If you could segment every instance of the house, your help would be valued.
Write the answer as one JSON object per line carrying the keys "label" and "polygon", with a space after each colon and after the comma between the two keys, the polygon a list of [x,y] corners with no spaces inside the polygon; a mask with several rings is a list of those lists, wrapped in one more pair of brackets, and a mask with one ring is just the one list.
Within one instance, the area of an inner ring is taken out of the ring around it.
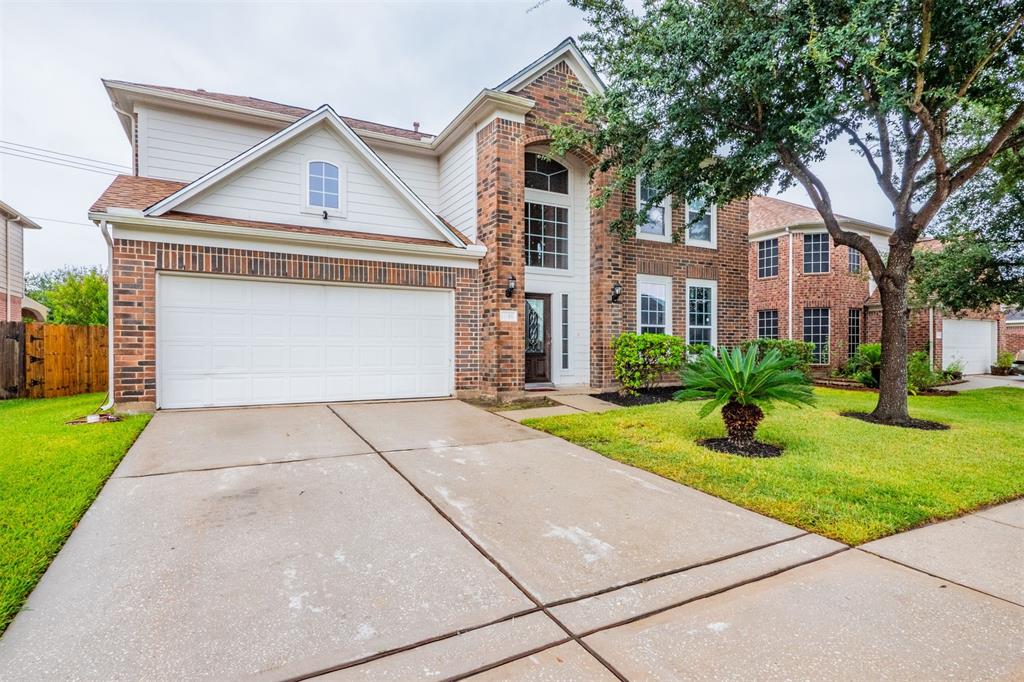
{"label": "house", "polygon": [[[881,341],[881,308],[879,292],[861,255],[856,250],[833,244],[816,209],[773,198],[758,196],[750,199],[748,264],[750,289],[749,329],[751,337],[797,339],[814,343],[814,365],[821,374],[844,365],[862,343]],[[961,316],[947,315],[939,308],[912,308],[909,318],[908,344],[911,351],[928,351],[936,370],[959,361],[965,373],[984,373],[995,360],[997,349],[1012,346],[1004,314],[1000,310],[972,312]],[[838,214],[841,227],[868,237],[883,254],[893,228]],[[923,240],[918,248],[935,248],[935,240]]]}
{"label": "house", "polygon": [[135,409],[449,396],[513,397],[532,387],[613,386],[611,340],[625,330],[673,333],[691,342],[736,344],[747,336],[746,201],[707,209],[666,200],[632,239],[622,240],[607,228],[625,202],[639,202],[634,191],[593,209],[589,200],[605,179],[588,180],[593,157],[546,158],[549,123],[577,121],[586,95],[604,85],[570,38],[494,88],[484,88],[437,134],[344,117],[327,105],[311,110],[247,97],[107,80],[103,82],[133,148],[134,175],[117,177],[88,214],[109,237],[112,251],[113,391],[117,404]]}
{"label": "house", "polygon": [[1004,345],[1004,349],[1016,354],[1024,352],[1024,310],[1011,309],[1005,312],[1005,327],[1006,341]]}
{"label": "house", "polygon": [[[20,321],[25,317],[34,317],[31,304],[40,305],[25,298],[24,265],[24,238],[23,231],[27,229],[42,229],[39,225],[0,200],[0,215],[3,221],[0,248],[0,322],[9,321]],[[28,303],[28,315],[23,314],[23,303]]]}

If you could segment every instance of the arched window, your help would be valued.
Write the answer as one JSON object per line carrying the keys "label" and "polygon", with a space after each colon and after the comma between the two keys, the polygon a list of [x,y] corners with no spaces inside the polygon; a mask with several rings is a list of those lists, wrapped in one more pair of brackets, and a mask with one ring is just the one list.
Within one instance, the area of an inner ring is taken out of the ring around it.
{"label": "arched window", "polygon": [[338,210],[340,206],[339,169],[335,164],[323,161],[309,161],[308,166],[308,202],[311,207],[334,210]]}
{"label": "arched window", "polygon": [[568,194],[569,190],[568,183],[569,173],[566,167],[555,161],[547,159],[538,153],[526,152],[525,157],[525,188],[564,194]]}

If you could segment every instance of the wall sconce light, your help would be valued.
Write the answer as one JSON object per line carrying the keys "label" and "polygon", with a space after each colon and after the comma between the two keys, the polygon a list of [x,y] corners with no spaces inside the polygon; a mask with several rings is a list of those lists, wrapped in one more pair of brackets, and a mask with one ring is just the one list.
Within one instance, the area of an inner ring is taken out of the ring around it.
{"label": "wall sconce light", "polygon": [[509,275],[507,286],[505,291],[506,297],[511,298],[516,290],[517,281],[514,275]]}
{"label": "wall sconce light", "polygon": [[623,289],[620,283],[618,282],[613,284],[611,292],[611,302],[618,302],[620,296],[621,296]]}

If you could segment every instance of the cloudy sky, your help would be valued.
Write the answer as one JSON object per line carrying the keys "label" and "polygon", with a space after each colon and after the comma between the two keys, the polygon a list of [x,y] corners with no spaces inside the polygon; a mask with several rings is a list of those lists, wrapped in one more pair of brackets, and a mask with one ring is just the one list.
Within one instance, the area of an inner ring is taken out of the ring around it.
{"label": "cloudy sky", "polygon": [[[567,37],[586,30],[581,15],[561,0],[482,2],[191,3],[98,3],[0,2],[0,198],[43,225],[44,231],[29,233],[26,240],[26,268],[33,272],[65,265],[99,265],[105,263],[105,246],[99,233],[86,219],[87,209],[113,176],[24,158],[54,151],[80,158],[80,164],[130,167],[130,147],[100,83],[100,77],[240,94],[311,108],[326,102],[345,115],[407,127],[419,120],[424,131],[437,132],[483,87],[492,87]],[[841,147],[818,169],[834,192],[838,211],[891,225],[890,210],[860,162]],[[807,204],[801,189],[794,189],[784,197]]]}

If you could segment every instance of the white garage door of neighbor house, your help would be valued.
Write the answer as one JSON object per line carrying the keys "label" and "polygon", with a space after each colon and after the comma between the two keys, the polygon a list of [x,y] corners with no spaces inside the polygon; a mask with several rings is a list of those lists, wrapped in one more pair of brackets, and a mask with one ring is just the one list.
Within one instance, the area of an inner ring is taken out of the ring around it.
{"label": "white garage door of neighbor house", "polygon": [[453,391],[453,300],[452,291],[341,286],[170,275],[160,275],[158,283],[157,351],[158,405],[164,408],[200,407],[447,396]]}
{"label": "white garage door of neighbor house", "polygon": [[942,322],[942,360],[944,369],[955,361],[962,362],[964,374],[976,374],[988,372],[995,359],[997,336],[996,322],[987,320],[965,320],[947,319]]}

